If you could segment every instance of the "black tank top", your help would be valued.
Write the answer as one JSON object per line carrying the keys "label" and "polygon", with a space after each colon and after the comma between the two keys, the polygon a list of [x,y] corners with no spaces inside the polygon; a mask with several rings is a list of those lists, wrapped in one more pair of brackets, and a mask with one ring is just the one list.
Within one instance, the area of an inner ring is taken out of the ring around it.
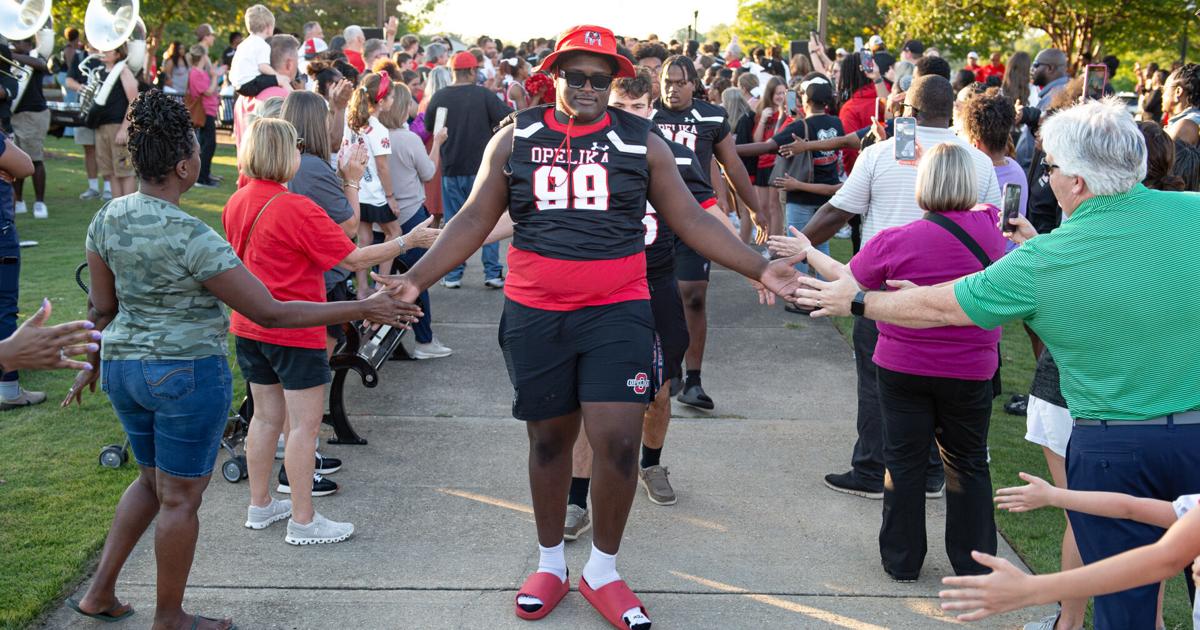
{"label": "black tank top", "polygon": [[653,104],[655,108],[651,118],[666,138],[683,145],[695,152],[699,159],[699,166],[707,183],[710,179],[710,168],[715,146],[730,134],[730,125],[724,108],[704,101],[693,100],[691,107],[681,111],[670,110],[660,99]]}
{"label": "black tank top", "polygon": [[509,212],[515,224],[513,247],[547,257],[564,260],[608,260],[630,256],[643,251],[643,219],[649,176],[646,141],[651,128],[650,121],[611,108],[599,122],[588,125],[572,124],[571,137],[566,134],[567,126],[555,120],[552,104],[525,110],[517,114],[511,155],[508,162],[509,182]]}

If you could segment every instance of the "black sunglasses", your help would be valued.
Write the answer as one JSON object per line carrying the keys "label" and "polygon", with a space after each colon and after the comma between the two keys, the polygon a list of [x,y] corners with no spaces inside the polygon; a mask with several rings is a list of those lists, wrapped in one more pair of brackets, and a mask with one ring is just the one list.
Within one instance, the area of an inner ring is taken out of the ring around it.
{"label": "black sunglasses", "polygon": [[579,89],[583,88],[585,83],[590,83],[593,89],[599,91],[603,91],[608,90],[614,78],[610,75],[596,74],[588,75],[578,71],[573,71],[559,70],[558,77],[565,79],[568,88]]}

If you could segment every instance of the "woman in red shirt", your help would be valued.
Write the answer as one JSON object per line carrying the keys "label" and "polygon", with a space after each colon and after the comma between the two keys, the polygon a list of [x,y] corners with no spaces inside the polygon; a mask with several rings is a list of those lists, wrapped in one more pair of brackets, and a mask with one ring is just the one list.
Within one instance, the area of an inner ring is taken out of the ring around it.
{"label": "woman in red shirt", "polygon": [[[345,541],[353,531],[352,524],[331,522],[314,511],[311,500],[314,490],[327,494],[337,489],[335,483],[314,477],[315,444],[324,406],[324,386],[331,381],[323,326],[296,329],[266,328],[235,311],[231,317],[239,367],[250,385],[255,404],[246,446],[251,498],[246,526],[257,530],[290,516],[285,541],[294,545]],[[325,302],[324,272],[335,267],[357,272],[405,253],[403,237],[359,249],[321,207],[305,196],[288,192],[285,185],[300,167],[300,140],[292,124],[282,119],[261,118],[251,123],[242,147],[241,171],[249,182],[230,197],[222,216],[227,238],[249,271],[261,280],[277,300]],[[292,502],[272,500],[268,487],[277,441],[286,415],[291,424],[279,486],[292,494]],[[358,182],[344,181],[342,185],[356,190]]]}
{"label": "woman in red shirt", "polygon": [[[773,77],[767,82],[757,106],[755,128],[753,134],[754,142],[763,142],[771,138],[792,121],[788,111],[786,102],[787,88],[783,80],[778,77]],[[754,181],[759,200],[760,208],[770,208],[771,216],[782,217],[779,195],[779,191],[771,186],[771,174],[776,158],[775,152],[768,152],[757,156],[757,170]]]}
{"label": "woman in red shirt", "polygon": [[[842,102],[838,115],[847,133],[868,127],[874,114],[875,104],[878,91],[872,79],[865,74],[861,64],[861,55],[857,52],[845,57],[841,63],[841,69],[838,80],[839,94]],[[850,172],[859,152],[853,149],[846,149],[843,153],[843,161],[846,172]]]}

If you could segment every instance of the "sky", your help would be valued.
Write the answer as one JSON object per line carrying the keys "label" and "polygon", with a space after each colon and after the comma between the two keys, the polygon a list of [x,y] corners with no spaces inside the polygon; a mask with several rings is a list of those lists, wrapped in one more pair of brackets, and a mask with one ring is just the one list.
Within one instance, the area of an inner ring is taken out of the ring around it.
{"label": "sky", "polygon": [[692,11],[699,11],[698,26],[701,33],[720,23],[735,22],[738,2],[733,0],[535,0],[531,2],[519,0],[504,2],[493,0],[444,0],[434,12],[425,32],[447,31],[460,33],[471,39],[481,34],[487,34],[507,42],[536,37],[554,37],[566,28],[574,25],[589,23],[611,28],[617,35],[634,35],[642,37],[652,32],[667,40],[678,30],[692,24]]}

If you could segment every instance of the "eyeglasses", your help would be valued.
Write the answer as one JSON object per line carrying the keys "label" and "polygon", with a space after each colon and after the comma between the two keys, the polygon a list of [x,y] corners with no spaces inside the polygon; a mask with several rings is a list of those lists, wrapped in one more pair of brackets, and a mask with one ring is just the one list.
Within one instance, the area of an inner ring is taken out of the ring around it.
{"label": "eyeglasses", "polygon": [[1058,165],[1053,163],[1045,162],[1047,172],[1052,172],[1062,168]]}
{"label": "eyeglasses", "polygon": [[558,77],[565,79],[568,88],[579,89],[583,88],[585,83],[589,83],[594,90],[600,91],[604,91],[608,90],[613,80],[613,76],[600,74],[588,75],[582,72],[574,71],[559,70]]}

